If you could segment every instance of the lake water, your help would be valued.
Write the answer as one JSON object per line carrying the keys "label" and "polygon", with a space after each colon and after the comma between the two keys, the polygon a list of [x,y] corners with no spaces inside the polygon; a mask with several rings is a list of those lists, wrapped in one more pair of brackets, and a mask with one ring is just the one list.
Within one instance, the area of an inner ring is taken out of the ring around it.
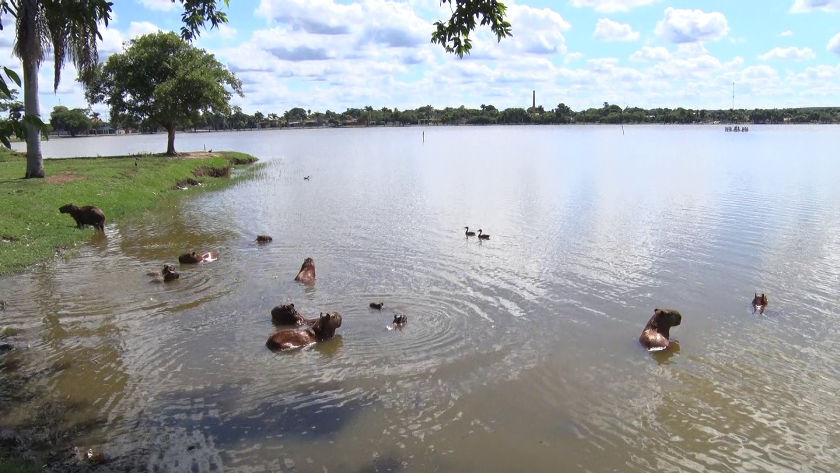
{"label": "lake water", "polygon": [[[23,348],[1,356],[6,408],[0,427],[27,431],[45,449],[73,446],[107,453],[112,467],[159,471],[461,472],[466,471],[838,471],[840,467],[840,321],[836,315],[840,284],[840,126],[752,126],[749,133],[724,133],[721,127],[568,127],[429,127],[179,134],[176,149],[233,149],[255,154],[265,164],[253,178],[216,193],[185,195],[138,223],[106,226],[106,238],[94,237],[78,256],[0,280],[0,295],[9,305],[0,315],[7,341]],[[307,317],[330,310],[344,315],[337,338],[296,352],[272,353],[263,344],[274,330],[269,313],[274,304],[293,302]],[[46,156],[101,155],[164,150],[165,134],[54,140],[43,144]],[[678,349],[652,355],[641,348],[637,338],[656,307],[678,308],[684,321],[670,332]],[[218,262],[180,269],[182,279],[168,286],[149,284],[147,275],[191,249],[220,251]],[[292,281],[305,256],[315,259],[318,280],[311,288]],[[769,295],[769,310],[753,315],[753,292]],[[466,225],[492,235],[485,243],[463,236]],[[395,312],[409,316],[404,330],[386,330]],[[257,247],[252,241],[261,232],[275,237],[272,244]],[[386,303],[382,312],[367,307],[373,300]]]}

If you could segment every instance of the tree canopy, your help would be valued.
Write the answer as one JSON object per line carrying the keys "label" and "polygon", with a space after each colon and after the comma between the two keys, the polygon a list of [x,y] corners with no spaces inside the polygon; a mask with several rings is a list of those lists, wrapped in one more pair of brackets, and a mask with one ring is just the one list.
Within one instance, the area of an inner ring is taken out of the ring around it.
{"label": "tree canopy", "polygon": [[[44,177],[39,131],[45,126],[40,118],[38,87],[38,71],[42,62],[51,55],[54,61],[54,89],[58,88],[62,66],[69,59],[79,71],[79,80],[86,84],[93,76],[98,59],[97,41],[102,39],[99,27],[106,26],[111,18],[113,2],[106,0],[0,0],[0,31],[5,19],[11,16],[15,19],[15,38],[12,52],[20,59],[23,66],[24,100],[25,117],[21,120],[19,113],[10,115],[9,119],[0,128],[0,141],[8,146],[8,138],[13,134],[27,140],[27,162],[26,177]],[[199,35],[200,28],[209,22],[212,28],[228,21],[225,13],[219,10],[216,0],[178,0],[183,6],[181,36],[188,41]],[[4,77],[0,74],[0,98],[8,98],[8,86]],[[9,74],[9,68],[4,68],[9,79],[20,85],[19,77]],[[229,0],[222,0],[227,7]]]}
{"label": "tree canopy", "polygon": [[205,112],[227,113],[230,109],[229,102],[233,91],[242,96],[242,82],[212,55],[191,45],[174,33],[157,32],[132,39],[124,52],[111,55],[105,63],[98,66],[85,94],[90,103],[106,103],[110,109],[111,124],[152,122],[168,130],[167,154],[175,155],[174,136],[177,125],[187,124]]}
{"label": "tree canopy", "polygon": [[51,113],[50,118],[50,124],[55,130],[66,131],[72,136],[89,131],[93,125],[93,123],[86,110],[78,108],[74,109],[69,109],[63,106],[56,106]]}
{"label": "tree canopy", "polygon": [[463,58],[464,54],[469,54],[473,44],[468,36],[475,29],[477,20],[481,26],[489,26],[492,33],[496,35],[497,41],[501,41],[504,37],[512,36],[511,24],[505,20],[506,7],[502,2],[495,0],[440,0],[441,5],[446,4],[453,8],[451,16],[447,22],[439,21],[434,23],[435,29],[431,37],[431,42],[441,44],[447,53],[453,53]]}

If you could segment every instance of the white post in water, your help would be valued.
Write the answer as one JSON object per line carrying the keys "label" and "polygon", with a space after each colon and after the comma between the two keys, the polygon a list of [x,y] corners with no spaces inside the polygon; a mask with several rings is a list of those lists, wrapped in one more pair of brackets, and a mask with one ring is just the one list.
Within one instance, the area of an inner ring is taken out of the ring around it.
{"label": "white post in water", "polygon": [[425,142],[425,133],[424,131],[422,132],[423,142]]}

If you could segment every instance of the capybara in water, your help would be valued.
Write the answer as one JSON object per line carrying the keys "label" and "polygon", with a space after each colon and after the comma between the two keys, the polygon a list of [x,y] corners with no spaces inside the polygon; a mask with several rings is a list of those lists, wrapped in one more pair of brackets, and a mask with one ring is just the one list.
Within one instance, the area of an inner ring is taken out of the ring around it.
{"label": "capybara in water", "polygon": [[298,348],[312,344],[316,342],[323,341],[333,337],[336,329],[340,327],[342,322],[342,318],[340,314],[336,312],[322,313],[311,327],[304,329],[287,329],[278,331],[267,340],[266,345],[270,350],[288,350]]}
{"label": "capybara in water", "polygon": [[219,256],[218,252],[214,251],[207,252],[199,254],[194,251],[183,254],[179,256],[179,263],[184,264],[197,264],[203,262],[211,262],[217,260]]}
{"label": "capybara in water", "polygon": [[272,322],[277,325],[293,325],[297,326],[304,325],[311,325],[315,323],[317,319],[310,319],[306,318],[295,309],[294,304],[286,304],[282,305],[278,305],[271,310]]}
{"label": "capybara in water", "polygon": [[272,241],[274,239],[270,236],[266,235],[258,235],[255,240],[258,243],[262,244],[267,243]]}
{"label": "capybara in water", "polygon": [[104,212],[96,206],[88,206],[78,207],[71,203],[59,207],[60,213],[69,213],[75,220],[78,228],[83,228],[84,225],[90,225],[97,229],[104,230],[105,216]]}
{"label": "capybara in water", "polygon": [[758,310],[760,314],[763,314],[769,303],[767,296],[763,293],[759,296],[756,292],[752,303],[754,308],[753,314]]}
{"label": "capybara in water", "polygon": [[393,325],[396,326],[400,327],[406,325],[407,321],[407,316],[405,315],[399,314],[395,314],[394,316]]}
{"label": "capybara in water", "polygon": [[315,279],[315,269],[314,260],[311,258],[306,258],[302,265],[300,270],[294,280],[297,281],[307,283],[314,283]]}
{"label": "capybara in water", "polygon": [[639,339],[640,343],[647,349],[665,349],[670,345],[669,334],[670,327],[681,325],[681,315],[677,310],[655,308],[653,315],[648,322],[643,331]]}
{"label": "capybara in water", "polygon": [[370,308],[381,310],[384,305],[384,303],[382,302],[371,302],[369,305]]}
{"label": "capybara in water", "polygon": [[158,283],[163,282],[167,283],[179,279],[180,275],[175,269],[174,265],[169,264],[165,264],[159,276],[158,276],[149,283]]}

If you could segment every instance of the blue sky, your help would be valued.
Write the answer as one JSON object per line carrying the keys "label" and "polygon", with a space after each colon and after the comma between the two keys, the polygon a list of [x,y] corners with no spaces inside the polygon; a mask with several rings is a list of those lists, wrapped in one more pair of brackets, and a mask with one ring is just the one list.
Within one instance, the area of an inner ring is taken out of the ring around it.
{"label": "blue sky", "polygon": [[[488,31],[475,32],[473,53],[464,60],[444,53],[440,46],[428,43],[434,21],[446,18],[450,8],[433,0],[230,0],[228,26],[203,33],[196,45],[213,53],[243,80],[246,97],[232,100],[247,112],[281,113],[297,105],[306,109],[342,111],[349,107],[400,108],[494,105],[499,108],[530,106],[532,89],[537,91],[537,103],[551,109],[562,102],[577,110],[608,103],[647,107],[730,108],[734,81],[736,107],[840,106],[840,0],[553,0],[505,1],[514,35],[498,44]],[[99,52],[103,58],[120,50],[124,40],[158,29],[177,31],[180,27],[180,4],[165,0],[115,0],[115,19],[104,32]],[[48,61],[41,69],[41,109],[46,115],[57,103],[70,107],[87,107],[72,66],[66,66],[58,93],[52,91],[53,69]],[[11,67],[18,63],[10,54],[10,27],[0,33],[0,54]],[[101,104],[93,109],[107,112]]]}

